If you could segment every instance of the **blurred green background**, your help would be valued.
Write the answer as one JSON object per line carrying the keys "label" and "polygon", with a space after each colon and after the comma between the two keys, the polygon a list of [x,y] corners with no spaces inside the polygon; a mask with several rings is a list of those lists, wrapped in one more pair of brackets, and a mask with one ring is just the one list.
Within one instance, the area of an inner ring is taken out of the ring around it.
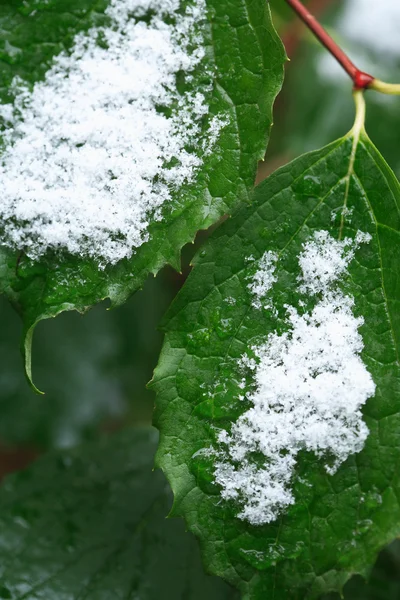
{"label": "blurred green background", "polygon": [[[191,258],[207,234],[202,233],[197,241],[183,251],[183,275],[166,268],[157,278],[150,277],[142,291],[136,294],[124,307],[108,312],[106,303],[97,307],[83,317],[70,312],[39,325],[34,338],[33,369],[35,383],[47,393],[44,397],[35,396],[25,380],[19,346],[21,327],[18,317],[4,299],[0,298],[1,327],[0,332],[0,475],[24,467],[37,456],[50,449],[71,447],[129,425],[151,423],[154,395],[146,387],[157,361],[163,337],[157,330],[157,324],[185,279]],[[317,148],[346,133],[352,125],[353,111],[351,83],[288,8],[284,0],[270,0],[276,25],[285,43],[290,60],[284,89],[276,103],[273,134],[265,162],[260,164],[258,182],[276,168],[306,151]],[[308,4],[334,36],[354,59],[359,67],[389,81],[400,81],[400,0],[310,0]],[[400,177],[400,158],[398,150],[398,133],[400,129],[400,99],[368,92],[367,132],[395,171]],[[367,584],[357,576],[346,585],[345,596],[348,600],[400,600],[400,542],[396,542],[382,552]],[[339,597],[331,594],[326,600],[332,600]]]}

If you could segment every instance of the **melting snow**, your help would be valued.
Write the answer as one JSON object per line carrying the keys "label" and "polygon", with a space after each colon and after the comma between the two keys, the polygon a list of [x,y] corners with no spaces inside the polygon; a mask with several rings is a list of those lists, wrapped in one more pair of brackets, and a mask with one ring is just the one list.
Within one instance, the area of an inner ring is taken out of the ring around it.
{"label": "melting snow", "polygon": [[[253,348],[256,360],[243,357],[241,364],[254,371],[255,390],[246,395],[252,406],[234,424],[230,433],[225,430],[219,433],[215,478],[222,488],[222,498],[237,500],[243,508],[238,516],[254,525],[264,524],[275,520],[282,511],[295,502],[291,486],[299,450],[308,450],[327,460],[325,467],[330,475],[352,454],[361,451],[369,432],[362,418],[361,408],[375,392],[375,384],[360,357],[364,342],[358,330],[364,319],[353,315],[354,299],[340,290],[338,284],[345,274],[359,244],[370,241],[370,235],[358,233],[355,240],[336,241],[325,231],[319,231],[305,244],[299,256],[299,293],[316,300],[313,310],[301,313],[292,306],[286,306],[288,331],[280,335],[271,332],[263,344]],[[257,287],[260,280],[271,284],[275,279],[275,260],[261,260],[260,269],[254,280],[257,288],[264,297],[264,287]]]}

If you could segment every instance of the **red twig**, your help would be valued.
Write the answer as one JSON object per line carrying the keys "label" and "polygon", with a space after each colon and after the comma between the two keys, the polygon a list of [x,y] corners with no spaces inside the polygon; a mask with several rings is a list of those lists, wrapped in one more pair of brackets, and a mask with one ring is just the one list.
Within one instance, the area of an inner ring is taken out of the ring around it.
{"label": "red twig", "polygon": [[366,89],[374,81],[374,77],[362,71],[361,72],[317,20],[303,4],[300,0],[286,0],[287,2],[317,38],[341,65],[346,72],[352,79],[355,89]]}
{"label": "red twig", "polygon": [[[287,53],[290,58],[296,54],[297,47],[301,41],[303,33],[303,24],[300,20],[295,18],[286,28],[283,32],[282,40],[284,44]],[[310,0],[308,3],[309,10],[313,13],[316,18],[318,18],[320,14],[323,14],[331,4],[338,0]]]}

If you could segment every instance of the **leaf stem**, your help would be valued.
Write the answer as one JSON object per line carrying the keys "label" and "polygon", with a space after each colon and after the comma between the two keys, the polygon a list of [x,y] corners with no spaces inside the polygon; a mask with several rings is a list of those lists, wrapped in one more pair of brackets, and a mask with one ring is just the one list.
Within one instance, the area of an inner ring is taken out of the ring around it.
{"label": "leaf stem", "polygon": [[351,133],[356,140],[357,145],[359,140],[362,133],[365,129],[366,105],[363,90],[354,90],[353,96],[355,104],[356,114],[355,121]]}
{"label": "leaf stem", "polygon": [[339,233],[339,240],[343,239],[343,234],[347,212],[347,207],[350,188],[350,184],[351,178],[354,173],[354,167],[357,149],[361,136],[365,129],[366,105],[364,95],[364,90],[355,90],[353,94],[356,112],[355,121],[353,127],[348,135],[353,138],[352,150],[351,151],[348,171],[345,178],[345,191]]}
{"label": "leaf stem", "polygon": [[339,63],[351,78],[353,82],[355,89],[364,89],[368,88],[374,79],[371,75],[359,70],[347,55],[338,45],[318,21],[302,3],[300,0],[286,0],[288,3],[317,38]]}
{"label": "leaf stem", "polygon": [[384,82],[378,79],[374,79],[369,86],[369,88],[382,93],[392,95],[400,95],[400,84],[392,84]]}
{"label": "leaf stem", "polygon": [[353,81],[355,90],[360,90],[371,89],[385,94],[400,95],[400,84],[393,84],[387,83],[375,78],[369,74],[360,70],[356,66],[342,49],[338,45],[318,21],[304,5],[300,0],[285,0],[322,44],[340,64]]}

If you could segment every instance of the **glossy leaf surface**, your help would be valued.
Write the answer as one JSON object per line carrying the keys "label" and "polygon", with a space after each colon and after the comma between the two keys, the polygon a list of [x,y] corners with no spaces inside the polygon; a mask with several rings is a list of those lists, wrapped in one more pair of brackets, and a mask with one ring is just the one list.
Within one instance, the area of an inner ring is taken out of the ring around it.
{"label": "glossy leaf surface", "polygon": [[[153,382],[158,394],[156,421],[162,436],[157,460],[169,479],[175,495],[174,513],[184,516],[189,527],[201,540],[206,567],[240,588],[246,600],[315,598],[340,589],[353,573],[366,574],[376,558],[377,552],[400,533],[400,480],[397,466],[399,449],[399,335],[400,193],[397,179],[364,133],[357,144],[350,135],[316,152],[305,155],[275,173],[255,189],[254,204],[220,227],[198,256],[192,273],[165,318],[166,341]],[[357,250],[344,286],[355,299],[354,312],[366,320],[360,330],[365,345],[362,358],[377,386],[375,397],[368,399],[362,414],[370,432],[363,450],[347,459],[333,476],[326,473],[323,462],[312,453],[300,453],[293,485],[295,504],[269,525],[253,526],[237,518],[238,505],[221,500],[219,487],[215,484],[213,460],[199,450],[215,447],[217,431],[229,428],[247,408],[239,398],[242,393],[240,385],[243,375],[238,364],[241,357],[274,329],[270,311],[254,308],[248,287],[255,263],[268,250],[280,255],[274,304],[279,309],[298,300],[299,251],[316,230],[325,230],[338,240],[344,203],[350,212],[344,221],[343,235],[354,239],[357,230],[372,235],[372,240]]]}
{"label": "glossy leaf surface", "polygon": [[[230,213],[239,201],[246,200],[254,181],[258,160],[264,157],[272,115],[272,105],[282,82],[284,55],[281,43],[271,23],[269,9],[264,0],[207,0],[208,25],[204,33],[207,50],[207,65],[213,74],[213,88],[208,99],[211,114],[225,114],[229,119],[212,154],[206,157],[195,181],[184,189],[169,207],[165,208],[162,221],[151,223],[149,227],[150,240],[139,247],[131,258],[100,270],[95,262],[73,255],[48,253],[42,260],[33,262],[22,253],[13,252],[4,247],[0,251],[0,289],[11,301],[23,318],[28,375],[31,376],[30,354],[33,329],[39,320],[55,316],[62,311],[74,309],[83,312],[107,297],[114,306],[123,303],[133,292],[141,287],[149,273],[157,273],[167,262],[179,270],[181,246],[193,239],[198,230],[209,226],[225,213]],[[105,2],[28,1],[7,0],[0,9],[0,79],[3,83],[2,102],[13,100],[7,94],[7,88],[16,74],[31,84],[42,79],[54,56],[71,46],[74,34],[104,20]],[[185,88],[196,91],[203,75],[196,72],[193,79]]]}

